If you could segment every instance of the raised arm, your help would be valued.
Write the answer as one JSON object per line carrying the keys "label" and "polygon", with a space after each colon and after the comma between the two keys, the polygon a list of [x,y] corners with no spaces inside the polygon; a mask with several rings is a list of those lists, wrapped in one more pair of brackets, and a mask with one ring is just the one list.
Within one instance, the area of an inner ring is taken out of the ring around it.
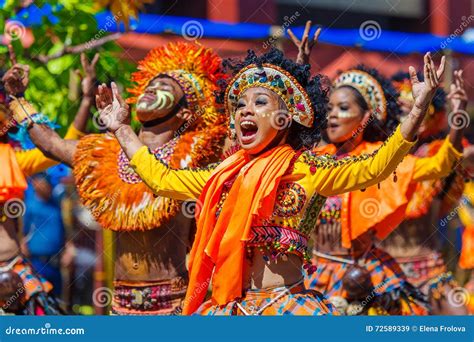
{"label": "raised arm", "polygon": [[[89,65],[86,56],[82,53],[81,60],[85,75],[82,81],[82,89],[83,95],[80,106],[74,120],[63,139],[52,129],[45,125],[35,123],[34,116],[37,112],[34,107],[21,97],[15,98],[10,104],[15,120],[21,124],[27,125],[29,134],[31,139],[44,156],[36,149],[23,152],[18,154],[20,166],[24,165],[23,171],[28,174],[38,172],[55,164],[61,162],[71,166],[77,143],[77,139],[79,139],[83,136],[91,109],[93,103],[95,75],[95,68],[98,58],[98,53]],[[4,81],[7,89],[10,89],[12,95],[22,94],[28,83],[28,67],[17,64],[4,76]],[[23,89],[14,85],[23,84]]]}
{"label": "raised arm", "polygon": [[112,92],[104,85],[100,85],[96,99],[96,104],[100,114],[100,118],[103,123],[107,125],[108,130],[114,133],[123,150],[130,159],[130,164],[142,179],[152,190],[155,194],[180,200],[189,200],[198,198],[211,174],[213,167],[211,166],[206,168],[185,170],[178,170],[170,168],[157,159],[139,139],[129,124],[130,122],[130,115],[129,106],[125,102],[119,93],[116,84],[112,82]]}
{"label": "raised arm", "polygon": [[448,176],[453,169],[460,161],[463,156],[463,152],[462,140],[465,129],[468,125],[469,121],[469,115],[465,110],[467,106],[467,97],[464,85],[464,81],[462,76],[463,70],[455,70],[453,82],[450,87],[450,93],[447,95],[451,105],[451,111],[448,117],[448,121],[450,129],[449,134],[441,147],[434,156],[426,158],[421,158],[417,160],[415,165],[414,180],[419,181],[442,178]]}
{"label": "raised arm", "polygon": [[337,195],[343,193],[363,189],[376,184],[388,177],[396,168],[415,143],[407,141],[402,135],[400,125],[391,137],[376,151],[369,155],[365,154],[360,156],[348,157],[338,160],[331,156],[314,156],[308,153],[302,155],[304,163],[313,171],[312,178],[312,184],[314,184],[317,192],[326,197]]}
{"label": "raised arm", "polygon": [[400,125],[392,136],[372,155],[364,155],[356,157],[350,157],[340,160],[335,160],[330,157],[310,157],[306,155],[306,164],[314,164],[312,169],[316,191],[325,196],[331,196],[346,192],[362,189],[378,183],[388,177],[396,168],[413,145],[413,141],[430,103],[439,84],[439,80],[444,71],[445,59],[442,59],[440,67],[436,69],[429,53],[424,56],[424,72],[425,82],[420,82],[417,77],[415,69],[410,66],[410,73],[415,101],[413,108],[405,121]]}
{"label": "raised arm", "polygon": [[300,41],[291,30],[292,29],[288,29],[287,32],[291,40],[298,50],[298,54],[296,59],[296,63],[302,65],[306,64],[310,64],[310,57],[312,49],[316,44],[318,40],[319,36],[321,32],[321,28],[317,29],[312,39],[309,38],[310,31],[312,22],[307,20],[305,27],[302,38]]}

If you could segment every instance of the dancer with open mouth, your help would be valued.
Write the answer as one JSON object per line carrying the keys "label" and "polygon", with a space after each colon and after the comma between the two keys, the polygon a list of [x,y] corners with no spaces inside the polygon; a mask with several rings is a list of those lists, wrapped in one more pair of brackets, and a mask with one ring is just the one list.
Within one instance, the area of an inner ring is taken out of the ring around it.
{"label": "dancer with open mouth", "polygon": [[[40,124],[32,122],[29,132],[33,142],[47,154],[72,166],[78,193],[83,204],[90,209],[94,217],[103,228],[116,232],[117,243],[114,258],[114,287],[103,293],[97,293],[97,297],[103,296],[112,297],[112,313],[118,315],[176,315],[181,313],[188,281],[188,273],[186,267],[186,255],[191,246],[195,205],[174,200],[164,196],[155,196],[130,166],[129,161],[115,138],[109,134],[90,134],[79,140],[62,140],[55,132]],[[138,69],[132,76],[133,85],[129,102],[137,105],[137,118],[141,123],[139,137],[161,163],[174,168],[198,167],[219,160],[227,130],[223,113],[215,102],[213,92],[218,89],[216,82],[225,76],[221,71],[221,58],[210,49],[191,43],[171,43],[152,49],[139,64]],[[98,120],[99,124],[104,127],[108,122]]]}
{"label": "dancer with open mouth", "polygon": [[[116,137],[130,160],[130,164],[156,194],[179,199],[196,198],[202,209],[196,214],[197,231],[190,258],[190,282],[185,301],[183,314],[232,315],[314,315],[335,313],[333,309],[320,293],[305,288],[302,268],[310,262],[308,239],[326,197],[375,185],[390,175],[412,147],[414,138],[444,70],[444,58],[438,70],[428,54],[425,58],[424,70],[426,82],[419,82],[414,75],[413,80],[417,89],[415,103],[410,116],[379,149],[371,154],[340,159],[316,154],[311,149],[319,141],[321,128],[325,124],[327,95],[321,84],[321,77],[310,78],[309,66],[297,64],[285,58],[280,50],[272,50],[261,57],[250,51],[246,59],[235,64],[225,63],[234,73],[223,94],[229,122],[242,149],[220,163],[205,169],[178,170],[168,167],[155,158],[141,142],[128,124],[128,107],[118,92],[116,85],[112,84],[112,99],[106,87],[100,87],[97,103],[101,116]],[[212,299],[203,301],[212,278]]]}

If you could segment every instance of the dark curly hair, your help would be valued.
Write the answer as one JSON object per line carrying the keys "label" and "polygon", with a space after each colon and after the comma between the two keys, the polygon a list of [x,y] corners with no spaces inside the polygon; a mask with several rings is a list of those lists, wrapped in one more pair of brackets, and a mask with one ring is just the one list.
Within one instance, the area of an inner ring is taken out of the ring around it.
{"label": "dark curly hair", "polygon": [[[294,121],[292,121],[289,131],[287,142],[292,148],[296,150],[313,148],[321,140],[321,130],[326,127],[328,97],[329,87],[329,83],[324,76],[320,75],[311,78],[310,69],[310,64],[300,65],[289,59],[285,58],[283,52],[275,48],[273,48],[268,52],[258,57],[254,50],[249,50],[245,59],[241,61],[230,59],[223,60],[223,66],[225,71],[233,75],[237,74],[240,70],[251,64],[255,64],[260,67],[266,63],[275,65],[289,72],[299,83],[306,91],[311,101],[315,116],[314,119],[313,127],[306,127]],[[217,94],[217,100],[220,104],[224,102],[225,90],[228,84],[229,80],[222,80],[219,84],[221,89]]]}
{"label": "dark curly hair", "polygon": [[[368,67],[362,64],[360,64],[350,69],[351,70],[359,70],[367,73],[374,77],[382,87],[386,101],[386,108],[387,116],[385,122],[373,117],[369,121],[363,132],[363,138],[365,141],[372,142],[383,141],[387,139],[397,127],[400,122],[401,111],[397,102],[399,95],[391,81],[379,73],[376,69]],[[363,111],[369,110],[369,106],[363,96],[355,88],[348,85],[344,85],[340,87],[344,87],[350,89],[355,97],[357,103]]]}
{"label": "dark curly hair", "polygon": [[[445,111],[446,99],[447,96],[445,91],[440,87],[438,87],[433,98],[432,103],[436,112],[441,112]],[[399,71],[392,76],[391,80],[395,82],[402,82],[410,79],[410,76],[408,72]],[[417,72],[417,76],[420,81],[424,81],[424,77],[421,72]]]}

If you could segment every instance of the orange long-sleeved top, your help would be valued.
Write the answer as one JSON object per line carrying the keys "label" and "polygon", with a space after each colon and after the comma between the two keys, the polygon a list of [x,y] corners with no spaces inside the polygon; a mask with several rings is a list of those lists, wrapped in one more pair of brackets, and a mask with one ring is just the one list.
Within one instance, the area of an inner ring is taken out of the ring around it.
{"label": "orange long-sleeved top", "polygon": [[[455,165],[462,157],[462,153],[456,150],[447,137],[437,153],[433,157],[419,158],[409,155],[396,169],[397,181],[388,179],[375,186],[369,187],[362,192],[358,191],[338,195],[340,204],[340,223],[341,245],[345,248],[350,248],[352,241],[371,229],[375,231],[378,238],[383,239],[397,226],[404,220],[406,208],[415,188],[417,182],[445,177],[449,174]],[[370,153],[378,148],[382,143],[370,143],[364,142],[351,152],[350,155],[358,155],[362,153]],[[327,145],[316,150],[324,153],[335,154],[337,150],[334,145]],[[323,208],[323,216],[325,211],[330,208]]]}

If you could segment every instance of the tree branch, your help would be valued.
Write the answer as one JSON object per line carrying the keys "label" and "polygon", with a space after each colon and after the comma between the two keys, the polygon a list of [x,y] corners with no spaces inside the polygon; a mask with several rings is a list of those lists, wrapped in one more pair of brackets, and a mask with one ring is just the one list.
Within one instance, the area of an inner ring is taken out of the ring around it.
{"label": "tree branch", "polygon": [[93,49],[103,45],[111,41],[118,39],[123,33],[118,32],[113,34],[103,37],[99,39],[92,39],[85,43],[79,45],[73,46],[66,46],[59,51],[51,55],[43,55],[31,56],[31,59],[41,62],[45,64],[51,60],[59,58],[67,54],[79,54],[87,50]]}

